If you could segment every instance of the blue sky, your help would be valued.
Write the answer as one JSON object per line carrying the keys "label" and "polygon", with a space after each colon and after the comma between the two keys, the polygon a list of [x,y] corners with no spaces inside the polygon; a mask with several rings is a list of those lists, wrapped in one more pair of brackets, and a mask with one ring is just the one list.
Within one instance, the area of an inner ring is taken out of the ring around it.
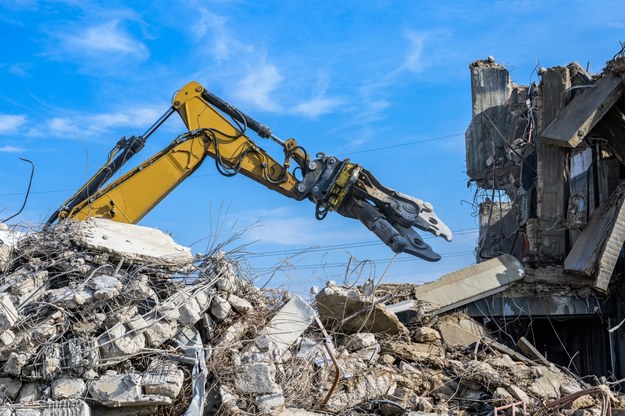
{"label": "blue sky", "polygon": [[[563,65],[575,60],[597,73],[625,39],[625,3],[621,1],[419,1],[143,1],[121,2],[6,0],[0,6],[1,55],[0,60],[0,217],[6,218],[21,207],[30,169],[19,157],[31,159],[36,167],[31,196],[23,213],[11,222],[40,223],[103,163],[107,154],[119,137],[141,134],[166,110],[175,91],[193,79],[269,127],[281,138],[295,137],[310,153],[323,152],[360,163],[377,176],[384,185],[431,202],[439,215],[457,235],[452,243],[427,239],[444,258],[439,263],[429,263],[401,254],[384,277],[385,281],[423,282],[473,263],[477,224],[471,205],[475,190],[466,186],[464,133],[472,115],[468,63],[492,55],[509,69],[515,82],[523,84],[536,79],[534,67]],[[170,232],[176,240],[202,253],[210,239],[223,240],[246,229],[234,245],[251,243],[249,260],[263,283],[275,265],[283,265],[271,283],[300,288],[328,280],[379,278],[394,255],[358,222],[331,213],[324,222],[315,221],[313,204],[286,199],[243,177],[222,178],[210,160],[141,222]],[[148,143],[136,162],[160,150],[185,128],[174,116]],[[282,151],[273,143],[257,138],[259,144],[279,159]],[[352,259],[352,265],[370,259],[361,270],[346,273],[345,265]]]}

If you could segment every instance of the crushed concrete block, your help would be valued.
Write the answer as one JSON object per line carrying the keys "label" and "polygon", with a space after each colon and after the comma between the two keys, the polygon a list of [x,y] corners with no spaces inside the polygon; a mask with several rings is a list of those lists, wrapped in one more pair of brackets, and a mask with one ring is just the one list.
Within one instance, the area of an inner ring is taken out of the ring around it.
{"label": "crushed concrete block", "polygon": [[428,327],[417,327],[413,334],[413,338],[416,342],[423,343],[430,343],[435,341],[441,338],[441,335],[436,329]]}
{"label": "crushed concrete block", "polygon": [[145,348],[146,344],[146,337],[141,333],[127,333],[126,329],[123,324],[118,323],[99,337],[98,340],[100,347],[100,353],[103,358],[113,358],[121,356],[127,356],[137,354]]}
{"label": "crushed concrete block", "polygon": [[122,283],[118,279],[113,276],[107,275],[100,275],[93,278],[89,283],[89,287],[94,291],[93,295],[95,299],[100,300],[106,300],[111,299],[119,295],[122,288]]}
{"label": "crushed concrete block", "polygon": [[250,302],[242,298],[232,294],[229,294],[228,301],[232,307],[234,311],[240,314],[247,314],[251,312],[254,308]]}
{"label": "crushed concrete block", "polygon": [[417,299],[430,303],[425,308],[426,312],[442,313],[503,291],[513,283],[523,278],[525,271],[523,265],[511,255],[505,254],[500,256],[446,275],[433,282],[414,287],[414,294]]}
{"label": "crushed concrete block", "polygon": [[5,331],[13,327],[19,318],[16,308],[11,300],[9,295],[5,294],[0,294],[0,331]]}
{"label": "crushed concrete block", "polygon": [[90,383],[89,390],[90,397],[102,405],[110,407],[138,406],[147,405],[170,404],[171,398],[159,395],[145,395],[141,393],[141,377],[136,374],[106,374]]}
{"label": "crushed concrete block", "polygon": [[193,297],[190,297],[179,309],[179,313],[178,322],[183,326],[192,326],[201,319],[201,307]]}
{"label": "crushed concrete block", "polygon": [[399,335],[408,336],[408,330],[399,320],[395,314],[387,310],[384,305],[360,299],[359,295],[349,291],[339,292],[336,287],[326,287],[316,297],[318,310],[323,324],[347,334],[363,331],[374,333],[385,333],[391,335]]}
{"label": "crushed concrete block", "polygon": [[84,397],[87,387],[84,379],[64,376],[52,380],[51,385],[51,397],[56,400],[65,399],[76,399]]}
{"label": "crushed concrete block", "polygon": [[493,398],[498,405],[503,405],[512,403],[516,400],[515,399],[506,389],[502,387],[498,387],[495,391],[493,395]]}
{"label": "crushed concrete block", "polygon": [[507,387],[507,389],[515,398],[525,403],[530,403],[530,397],[519,387],[515,385],[511,385]]}
{"label": "crushed concrete block", "polygon": [[29,383],[24,383],[18,394],[16,401],[20,403],[26,403],[38,401],[42,400],[43,396],[41,392],[42,384],[33,382],[27,382]]}
{"label": "crushed concrete block", "polygon": [[266,394],[270,394],[279,392],[279,387],[275,382],[275,367],[264,363],[243,364],[236,373],[234,379],[234,385],[237,391],[244,394],[255,394],[259,395]]}
{"label": "crushed concrete block", "polygon": [[0,272],[2,272],[6,271],[10,264],[11,260],[11,256],[13,249],[12,247],[6,244],[0,243]]}
{"label": "crushed concrete block", "polygon": [[22,386],[22,382],[18,379],[8,378],[4,377],[0,379],[0,401],[7,399],[11,400],[15,400]]}
{"label": "crushed concrete block", "polygon": [[145,319],[147,327],[143,331],[147,345],[151,347],[157,347],[161,345],[166,341],[174,337],[179,331],[178,325],[161,318],[157,319]]}
{"label": "crushed concrete block", "polygon": [[596,404],[595,400],[592,396],[588,395],[583,395],[574,400],[569,407],[573,410],[590,408],[594,406]]}
{"label": "crushed concrete block", "polygon": [[182,389],[184,378],[184,374],[175,362],[157,360],[152,363],[143,374],[142,384],[146,394],[159,395],[166,396],[175,399]]}
{"label": "crushed concrete block", "polygon": [[268,414],[273,415],[280,411],[284,408],[285,404],[285,399],[281,391],[276,393],[266,395],[262,395],[256,396],[255,400],[260,414]]}
{"label": "crushed concrete block", "polygon": [[176,244],[170,236],[157,229],[131,224],[122,223],[100,218],[88,218],[88,219],[74,223],[70,232],[70,238],[79,246],[97,251],[110,253],[116,257],[121,258],[126,262],[133,262],[156,267],[160,266],[175,269],[186,267],[193,263],[193,257],[189,248]]}
{"label": "crushed concrete block", "polygon": [[393,394],[397,386],[394,374],[384,371],[379,371],[375,372],[368,372],[356,377],[347,380],[348,388],[337,392],[330,398],[324,410],[331,412],[341,413],[345,409],[350,408],[362,402],[363,398],[376,397],[384,397]]}
{"label": "crushed concrete block", "polygon": [[365,348],[377,345],[377,341],[374,334],[370,333],[359,333],[346,336],[342,343],[346,347],[348,351],[353,352]]}
{"label": "crushed concrete block", "polygon": [[210,311],[212,316],[219,322],[224,320],[229,314],[232,308],[229,302],[223,298],[219,296],[215,296],[211,302]]}
{"label": "crushed concrete block", "polygon": [[90,289],[78,289],[67,287],[62,288],[47,290],[48,297],[47,302],[60,306],[64,308],[75,309],[89,302],[93,299],[93,291]]}
{"label": "crushed concrete block", "polygon": [[7,361],[3,364],[2,368],[2,372],[9,375],[18,376],[20,375],[23,368],[26,364],[29,358],[30,358],[30,354],[19,353],[15,352],[11,352]]}
{"label": "crushed concrete block", "polygon": [[7,331],[2,331],[0,334],[0,345],[5,347],[13,344],[16,338],[14,332],[10,330],[5,330]]}
{"label": "crushed concrete block", "polygon": [[445,351],[443,347],[428,343],[411,343],[395,341],[396,342],[388,342],[383,345],[383,352],[392,354],[408,362],[417,362],[434,356],[443,358],[445,355]]}
{"label": "crushed concrete block", "polygon": [[559,374],[543,366],[542,369],[537,370],[540,375],[528,388],[528,391],[545,400],[558,398],[560,394],[560,388],[561,384]]}
{"label": "crushed concrete block", "polygon": [[276,346],[280,352],[286,352],[290,346],[295,343],[300,336],[311,324],[315,316],[315,310],[309,305],[299,296],[294,296],[291,300],[290,299],[260,332],[268,337]]}
{"label": "crushed concrete block", "polygon": [[376,343],[376,344],[368,347],[362,348],[352,353],[349,357],[361,360],[367,363],[373,363],[378,361],[381,349],[380,345]]}

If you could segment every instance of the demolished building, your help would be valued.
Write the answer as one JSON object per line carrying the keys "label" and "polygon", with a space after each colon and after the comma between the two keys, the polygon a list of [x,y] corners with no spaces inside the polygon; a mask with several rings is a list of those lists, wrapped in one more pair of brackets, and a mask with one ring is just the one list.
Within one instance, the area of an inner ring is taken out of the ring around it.
{"label": "demolished building", "polygon": [[480,234],[476,253],[478,262],[506,254],[516,257],[525,266],[526,276],[512,288],[493,296],[485,297],[467,306],[465,310],[471,316],[488,323],[489,328],[505,333],[511,344],[525,336],[540,350],[541,354],[581,375],[607,376],[617,381],[625,377],[625,331],[619,327],[625,318],[623,283],[625,230],[624,226],[625,100],[623,96],[623,75],[625,71],[625,59],[621,54],[610,60],[601,74],[593,75],[576,63],[550,68],[537,68],[538,81],[525,85],[513,84],[507,69],[491,58],[470,64],[472,93],[473,117],[466,133],[467,174],[476,186],[476,209],[480,225]]}

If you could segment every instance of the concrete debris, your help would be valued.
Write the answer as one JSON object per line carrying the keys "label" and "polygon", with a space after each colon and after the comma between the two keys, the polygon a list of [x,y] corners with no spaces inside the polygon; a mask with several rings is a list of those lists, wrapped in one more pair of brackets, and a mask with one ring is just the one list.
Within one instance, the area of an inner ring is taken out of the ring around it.
{"label": "concrete debris", "polygon": [[[118,253],[114,245],[100,246],[85,240],[85,230],[65,221],[52,229],[26,237],[14,246],[15,256],[0,278],[0,325],[0,384],[1,414],[70,415],[241,415],[340,414],[416,415],[439,414],[462,415],[485,414],[495,406],[524,401],[534,414],[544,408],[544,402],[583,390],[586,386],[542,357],[534,362],[499,342],[482,325],[462,313],[446,314],[427,306],[441,301],[413,284],[365,294],[358,288],[330,284],[309,301],[297,296],[276,296],[275,290],[266,294],[254,287],[233,261],[222,253],[198,256],[193,263],[162,261],[156,256],[128,250],[142,244],[143,235],[150,235],[154,247],[176,247],[175,243],[157,241],[157,234],[140,229],[104,225],[105,233],[89,225],[90,236],[107,235],[106,242],[114,241],[111,230],[119,230],[124,241]],[[584,397],[575,402],[576,411],[600,408],[602,401]],[[489,271],[504,277],[513,268],[517,277],[520,272],[505,261]],[[25,286],[10,284],[17,281],[29,283]],[[133,231],[141,234],[138,240],[133,239]],[[448,304],[459,305],[458,297]]]}

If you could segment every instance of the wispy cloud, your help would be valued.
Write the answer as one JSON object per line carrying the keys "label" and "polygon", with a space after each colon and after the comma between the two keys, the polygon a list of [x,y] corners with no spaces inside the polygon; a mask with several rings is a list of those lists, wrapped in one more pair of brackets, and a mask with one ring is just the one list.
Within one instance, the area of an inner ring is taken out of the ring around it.
{"label": "wispy cloud", "polygon": [[315,118],[321,115],[332,112],[338,106],[346,102],[346,100],[342,97],[330,97],[326,96],[328,89],[329,89],[330,79],[326,73],[323,72],[318,75],[318,81],[315,90],[317,92],[313,98],[302,102],[296,105],[293,110],[293,113],[305,116],[311,118]]}
{"label": "wispy cloud", "polygon": [[234,96],[238,102],[247,104],[260,110],[276,112],[281,110],[281,106],[271,96],[283,80],[283,78],[276,66],[262,62],[256,66],[243,78],[235,85]]}
{"label": "wispy cloud", "polygon": [[27,117],[24,115],[18,115],[0,114],[0,134],[11,134],[17,132],[19,128],[23,126],[27,122]]}
{"label": "wispy cloud", "polygon": [[405,35],[409,42],[409,47],[403,64],[401,68],[413,72],[421,72],[425,67],[423,60],[423,52],[426,44],[427,34],[410,32]]}
{"label": "wispy cloud", "polygon": [[0,146],[0,153],[20,153],[25,151],[25,149],[14,146],[8,145],[2,145],[4,146]]}
{"label": "wispy cloud", "polygon": [[60,116],[49,118],[40,124],[44,127],[37,129],[33,128],[28,131],[28,135],[32,137],[39,137],[43,135],[51,135],[55,137],[81,137],[88,138],[103,134],[118,128],[126,127],[141,128],[151,125],[161,114],[163,108],[149,107],[139,107],[123,112],[92,114],[73,114],[70,116]]}
{"label": "wispy cloud", "polygon": [[101,24],[90,26],[73,34],[65,34],[59,35],[64,51],[74,54],[99,55],[118,55],[131,56],[140,59],[144,59],[148,57],[149,53],[147,47],[141,42],[134,38],[122,28],[120,20],[114,19]]}
{"label": "wispy cloud", "polygon": [[212,13],[202,7],[198,9],[199,17],[191,28],[192,32],[197,39],[204,41],[209,37],[212,42],[210,50],[214,59],[221,61],[229,59],[233,53],[247,52],[248,53],[252,51],[251,47],[246,45],[237,39],[230,29],[229,22],[231,23],[229,18]]}

